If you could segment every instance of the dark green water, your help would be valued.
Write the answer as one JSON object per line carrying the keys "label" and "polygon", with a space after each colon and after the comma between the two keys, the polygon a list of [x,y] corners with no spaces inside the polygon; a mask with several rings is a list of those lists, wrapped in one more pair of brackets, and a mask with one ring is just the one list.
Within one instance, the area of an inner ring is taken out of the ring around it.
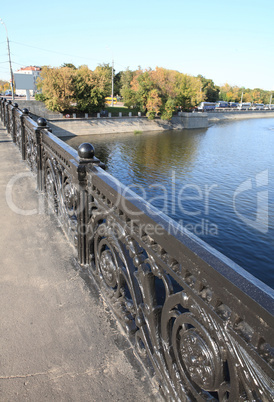
{"label": "dark green water", "polygon": [[204,130],[153,132],[138,134],[121,134],[73,137],[64,140],[75,148],[83,142],[91,142],[95,147],[97,157],[106,163],[107,171],[155,206],[240,265],[265,283],[274,288],[274,269],[273,265],[274,251],[274,119],[253,119],[219,124]]}

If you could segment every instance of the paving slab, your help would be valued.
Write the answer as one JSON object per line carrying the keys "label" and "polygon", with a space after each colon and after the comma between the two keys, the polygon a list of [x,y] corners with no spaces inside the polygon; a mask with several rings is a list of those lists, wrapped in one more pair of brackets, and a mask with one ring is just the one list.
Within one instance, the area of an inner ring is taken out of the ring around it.
{"label": "paving slab", "polygon": [[36,179],[22,160],[19,151],[0,122],[0,201],[1,215],[0,244],[0,401],[40,401],[157,401],[162,399],[157,386],[149,380],[142,366],[134,356],[133,351],[94,285],[87,286],[75,264],[75,252],[63,233],[55,217],[43,213],[38,193],[36,189]]}

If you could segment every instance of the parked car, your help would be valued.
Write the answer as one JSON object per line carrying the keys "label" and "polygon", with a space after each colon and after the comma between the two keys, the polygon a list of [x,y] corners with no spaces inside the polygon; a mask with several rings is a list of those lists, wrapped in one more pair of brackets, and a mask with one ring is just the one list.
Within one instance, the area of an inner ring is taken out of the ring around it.
{"label": "parked car", "polygon": [[8,90],[6,91],[5,92],[5,96],[12,96],[12,91]]}

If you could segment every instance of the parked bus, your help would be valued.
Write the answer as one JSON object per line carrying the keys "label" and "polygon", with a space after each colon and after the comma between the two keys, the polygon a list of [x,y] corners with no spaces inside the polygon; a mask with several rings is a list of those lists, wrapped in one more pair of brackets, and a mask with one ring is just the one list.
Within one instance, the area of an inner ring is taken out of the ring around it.
{"label": "parked bus", "polygon": [[[112,103],[112,97],[106,97],[105,99],[105,103],[111,105]],[[117,98],[115,97],[113,97],[113,104],[117,104]]]}
{"label": "parked bus", "polygon": [[251,108],[253,110],[263,110],[264,108],[264,104],[253,104]]}
{"label": "parked bus", "polygon": [[240,103],[232,102],[228,102],[230,108],[236,108],[239,104]]}
{"label": "parked bus", "polygon": [[225,108],[229,107],[229,106],[228,102],[222,101],[218,101],[216,104],[216,108]]}
{"label": "parked bus", "polygon": [[251,103],[249,102],[245,103],[240,103],[237,107],[238,110],[247,110],[251,107]]}
{"label": "parked bus", "polygon": [[216,105],[216,103],[210,102],[201,102],[201,104],[197,107],[198,111],[205,111],[214,110]]}
{"label": "parked bus", "polygon": [[274,110],[274,104],[266,104],[263,109],[266,110]]}

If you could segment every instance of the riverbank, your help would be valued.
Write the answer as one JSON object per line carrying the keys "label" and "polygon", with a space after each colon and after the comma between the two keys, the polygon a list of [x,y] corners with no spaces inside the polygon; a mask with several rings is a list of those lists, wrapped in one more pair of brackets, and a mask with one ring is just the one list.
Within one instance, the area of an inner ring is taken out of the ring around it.
{"label": "riverbank", "polygon": [[212,112],[208,113],[208,120],[209,124],[212,124],[228,120],[241,120],[248,119],[269,118],[274,118],[274,111],[269,111],[265,110],[267,111],[240,111],[218,112]]}
{"label": "riverbank", "polygon": [[232,111],[230,112],[200,113],[182,113],[178,116],[174,116],[170,121],[164,121],[160,119],[149,120],[145,117],[117,117],[111,118],[75,119],[58,119],[50,120],[48,123],[54,134],[60,137],[106,134],[142,132],[153,131],[176,130],[208,128],[211,125],[219,122],[233,120],[238,120],[258,118],[274,118],[274,111],[265,111],[261,112],[251,111]]}
{"label": "riverbank", "polygon": [[134,116],[89,118],[73,118],[67,119],[63,118],[62,114],[48,111],[43,102],[22,100],[18,102],[20,108],[27,107],[32,114],[46,118],[50,127],[55,135],[59,137],[106,134],[143,132],[154,131],[194,129],[198,129],[207,128],[211,125],[220,122],[232,120],[238,120],[258,118],[274,118],[274,111],[251,111],[239,110],[223,112],[197,113],[187,113],[181,112],[176,116],[172,117],[171,121],[165,121],[158,118],[154,120],[149,120],[145,117]]}
{"label": "riverbank", "polygon": [[199,113],[195,114],[189,113],[181,113],[180,116],[174,116],[171,121],[166,121],[159,118],[154,120],[150,120],[145,117],[123,117],[105,118],[79,119],[55,119],[48,122],[49,127],[51,128],[53,133],[59,137],[66,137],[74,135],[92,135],[118,133],[143,132],[152,131],[177,130],[189,129],[208,128],[208,117],[207,113]]}

